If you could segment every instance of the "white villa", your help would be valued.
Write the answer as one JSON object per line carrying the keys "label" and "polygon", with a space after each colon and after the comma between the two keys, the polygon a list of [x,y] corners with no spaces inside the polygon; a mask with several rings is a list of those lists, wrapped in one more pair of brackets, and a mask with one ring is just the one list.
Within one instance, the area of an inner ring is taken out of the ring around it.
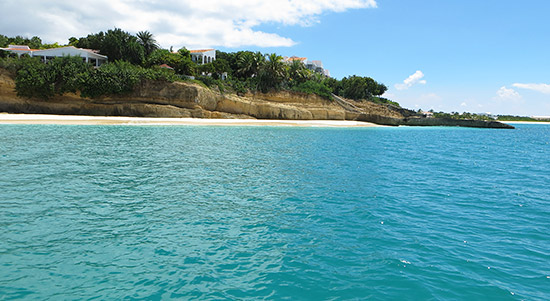
{"label": "white villa", "polygon": [[318,60],[314,60],[312,61],[308,61],[306,65],[307,68],[311,70],[322,74],[326,76],[330,76],[330,74],[329,70],[323,68],[323,66],[322,61]]}
{"label": "white villa", "polygon": [[190,50],[191,57],[192,61],[198,64],[202,64],[211,63],[215,60],[216,60],[216,50],[214,49],[202,49],[200,50]]}
{"label": "white villa", "polygon": [[84,61],[98,67],[104,63],[106,63],[108,59],[107,56],[101,55],[96,51],[88,49],[77,48],[72,46],[67,46],[59,48],[45,49],[41,50],[37,49],[31,49],[27,46],[23,45],[9,45],[8,48],[0,48],[2,50],[10,52],[15,54],[19,57],[24,54],[27,54],[32,57],[39,57],[45,62],[54,58],[54,57],[73,56],[78,56],[82,57]]}
{"label": "white villa", "polygon": [[318,60],[308,61],[306,57],[301,57],[293,56],[291,57],[285,57],[284,56],[283,61],[290,64],[291,63],[295,61],[297,61],[303,63],[306,67],[308,69],[324,75],[330,77],[330,73],[329,70],[323,68],[323,66],[322,61]]}

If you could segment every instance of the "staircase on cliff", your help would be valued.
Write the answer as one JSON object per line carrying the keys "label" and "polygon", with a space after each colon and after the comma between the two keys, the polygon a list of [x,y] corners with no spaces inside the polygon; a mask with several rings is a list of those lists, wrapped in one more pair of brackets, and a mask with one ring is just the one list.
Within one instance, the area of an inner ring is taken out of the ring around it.
{"label": "staircase on cliff", "polygon": [[365,112],[361,109],[350,102],[332,93],[331,95],[336,102],[337,103],[346,110],[347,110],[354,113],[364,114]]}

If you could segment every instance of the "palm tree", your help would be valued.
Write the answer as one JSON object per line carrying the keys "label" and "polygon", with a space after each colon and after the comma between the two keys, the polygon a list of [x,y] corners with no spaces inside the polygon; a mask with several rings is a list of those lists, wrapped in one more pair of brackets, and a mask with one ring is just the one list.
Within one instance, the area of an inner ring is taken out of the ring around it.
{"label": "palm tree", "polygon": [[306,67],[301,61],[294,60],[289,66],[289,78],[292,82],[292,84],[297,84],[302,83],[306,81],[310,78],[312,72],[308,69]]}
{"label": "palm tree", "polygon": [[248,51],[244,52],[239,52],[237,55],[237,68],[236,72],[239,78],[246,78],[251,77],[254,73],[254,58],[252,53]]}
{"label": "palm tree", "polygon": [[255,75],[259,75],[258,74],[262,67],[266,62],[266,60],[265,55],[258,51],[259,52],[254,53],[253,56],[253,70]]}
{"label": "palm tree", "polygon": [[277,82],[281,80],[285,77],[285,70],[286,72],[285,66],[283,62],[283,57],[275,53],[271,53],[273,54],[268,55],[268,61],[265,62],[265,70],[275,82]]}
{"label": "palm tree", "polygon": [[158,44],[154,38],[153,34],[147,31],[141,31],[137,33],[138,42],[144,47],[146,56],[148,56],[155,50],[159,48]]}
{"label": "palm tree", "polygon": [[260,52],[253,53],[249,51],[244,51],[246,52],[241,52],[237,54],[237,64],[238,68],[237,71],[238,75],[242,78],[247,78],[254,77],[258,76],[260,69],[264,65],[265,61],[265,56]]}
{"label": "palm tree", "polygon": [[279,89],[280,85],[284,79],[286,74],[286,67],[283,61],[283,57],[274,53],[267,56],[268,59],[263,65],[260,72],[260,79],[259,86],[262,91],[265,92],[270,89]]}

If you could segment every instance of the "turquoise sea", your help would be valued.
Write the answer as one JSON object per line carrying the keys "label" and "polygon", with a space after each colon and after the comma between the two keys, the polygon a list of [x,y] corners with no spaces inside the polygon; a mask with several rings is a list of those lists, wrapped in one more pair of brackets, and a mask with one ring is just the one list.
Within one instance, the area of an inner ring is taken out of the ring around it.
{"label": "turquoise sea", "polygon": [[518,125],[516,130],[501,130],[435,127],[425,128],[337,128],[165,126],[110,126],[0,125],[0,300],[23,299],[56,300],[72,299],[125,300],[141,299],[334,300],[346,299],[421,300],[550,300],[550,125]]}

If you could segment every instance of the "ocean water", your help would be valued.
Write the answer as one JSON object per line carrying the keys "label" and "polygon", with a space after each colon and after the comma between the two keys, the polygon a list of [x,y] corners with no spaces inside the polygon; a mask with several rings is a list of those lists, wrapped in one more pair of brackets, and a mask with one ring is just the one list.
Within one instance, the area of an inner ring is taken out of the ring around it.
{"label": "ocean water", "polygon": [[337,129],[331,128],[251,127],[0,125],[0,299],[39,299],[43,300],[88,299],[110,300],[115,299],[233,299],[244,300],[273,299],[310,300],[372,299],[395,300],[550,300],[550,125],[518,125],[516,130],[500,130],[432,127],[366,128]]}

